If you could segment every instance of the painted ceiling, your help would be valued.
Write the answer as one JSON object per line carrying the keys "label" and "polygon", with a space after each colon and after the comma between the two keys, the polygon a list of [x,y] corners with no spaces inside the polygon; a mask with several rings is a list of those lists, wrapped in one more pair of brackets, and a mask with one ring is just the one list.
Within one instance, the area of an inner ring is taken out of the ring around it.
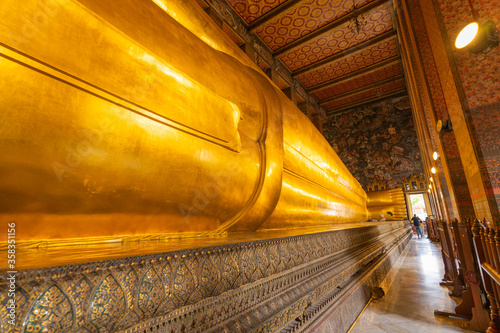
{"label": "painted ceiling", "polygon": [[311,95],[317,98],[320,104],[328,114],[333,114],[358,105],[399,94],[406,91],[391,7],[391,2],[387,0],[226,0],[227,4],[233,8],[246,24],[249,31],[259,37],[272,52],[274,57],[280,60],[303,85]]}

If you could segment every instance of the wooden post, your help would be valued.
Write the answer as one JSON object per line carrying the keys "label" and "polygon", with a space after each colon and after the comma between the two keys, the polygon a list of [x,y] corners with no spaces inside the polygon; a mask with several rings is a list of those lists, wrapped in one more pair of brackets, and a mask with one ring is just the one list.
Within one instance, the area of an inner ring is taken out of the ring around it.
{"label": "wooden post", "polygon": [[489,327],[489,312],[484,307],[481,297],[482,292],[481,287],[481,281],[479,269],[480,263],[475,261],[473,253],[474,249],[471,237],[466,223],[459,223],[456,219],[453,223],[455,231],[458,253],[466,281],[466,289],[463,293],[462,302],[456,308],[455,312],[458,313],[463,310],[471,313],[472,317],[467,325],[469,329],[475,330],[483,332]]}
{"label": "wooden post", "polygon": [[279,79],[278,75],[279,75],[275,68],[269,68],[265,70],[266,75],[278,86],[279,86]]}
{"label": "wooden post", "polygon": [[[467,276],[467,271],[465,253],[464,247],[462,246],[461,237],[458,224],[459,224],[456,218],[452,223],[452,229],[454,237],[456,243],[456,247],[459,264],[459,269],[462,279]],[[472,310],[474,306],[474,299],[472,294],[472,290],[468,285],[462,293],[462,300],[455,308],[455,313],[464,315],[468,315],[472,316],[473,313]]]}
{"label": "wooden post", "polygon": [[[480,272],[483,279],[485,291],[490,302],[490,323],[487,332],[492,333],[499,333],[500,324],[500,319],[498,311],[498,304],[496,300],[495,294],[493,292],[493,283],[491,279],[488,274],[483,274],[482,268]],[[481,221],[476,219],[474,225],[472,226],[473,240],[475,247],[475,254],[478,262],[481,266],[484,263],[488,262],[488,253],[486,247],[485,228]]]}
{"label": "wooden post", "polygon": [[287,97],[296,105],[297,105],[297,93],[294,87],[292,86],[289,87],[282,90]]}
{"label": "wooden post", "polygon": [[[497,249],[497,245],[495,239],[495,235],[496,233],[494,228],[489,228],[488,234],[485,231],[485,240],[488,235],[489,244],[489,260],[486,262],[497,271],[495,272],[499,272],[500,266]],[[496,311],[492,316],[493,327],[492,325],[488,328],[488,332],[499,332],[500,326],[500,315],[498,305],[498,297],[500,294],[500,285],[496,282],[490,277],[491,282],[493,287],[491,296],[490,303],[493,299],[496,304]],[[488,225],[490,224],[486,221]]]}
{"label": "wooden post", "polygon": [[445,251],[447,248],[446,239],[444,236],[444,232],[442,223],[439,219],[437,222],[438,230],[440,236],[441,242],[441,252],[444,266],[445,270],[441,285],[450,285],[450,281],[452,280],[452,270],[451,263],[448,256]]}
{"label": "wooden post", "polygon": [[[454,313],[439,311],[435,311],[435,315],[445,316],[451,319],[459,319],[468,321],[460,326],[473,330],[485,332],[489,325],[489,313],[482,301],[482,293],[479,266],[473,252],[474,247],[472,237],[468,227],[466,223],[459,223],[456,219],[451,222],[453,234],[456,246],[456,252],[460,266],[461,275],[466,282],[466,287],[462,293],[462,302],[456,306]],[[446,230],[446,224],[444,224],[444,230]],[[450,243],[449,237],[446,241]]]}
{"label": "wooden post", "polygon": [[464,283],[459,271],[457,267],[456,255],[455,254],[454,243],[450,229],[449,224],[445,221],[443,221],[443,226],[444,236],[446,240],[447,248],[447,254],[449,258],[451,264],[452,270],[452,280],[453,284],[452,295],[457,297],[461,297],[464,289]]}

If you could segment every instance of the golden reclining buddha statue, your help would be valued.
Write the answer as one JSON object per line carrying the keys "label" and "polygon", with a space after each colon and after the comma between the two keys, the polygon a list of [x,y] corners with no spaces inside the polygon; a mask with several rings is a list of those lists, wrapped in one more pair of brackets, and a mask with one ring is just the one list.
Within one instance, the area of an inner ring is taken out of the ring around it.
{"label": "golden reclining buddha statue", "polygon": [[109,1],[89,0],[25,0],[21,5],[16,0],[5,0],[0,3],[1,21],[0,26],[1,126],[0,220],[16,224],[17,243],[20,248],[153,238],[157,236],[207,236],[238,232],[329,226],[333,224],[367,221],[370,217],[367,195],[327,142],[308,119],[222,31],[211,22],[194,0]]}

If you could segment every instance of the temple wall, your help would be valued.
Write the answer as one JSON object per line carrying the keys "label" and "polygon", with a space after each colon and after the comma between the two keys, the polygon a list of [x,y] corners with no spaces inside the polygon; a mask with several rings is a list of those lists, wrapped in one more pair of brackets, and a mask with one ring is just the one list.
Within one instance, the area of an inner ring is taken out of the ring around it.
{"label": "temple wall", "polygon": [[366,191],[370,182],[375,180],[386,184],[385,188],[391,189],[402,188],[402,179],[413,174],[423,174],[422,160],[418,148],[418,141],[408,96],[388,98],[388,99],[356,107],[352,111],[330,116],[324,128],[324,135],[342,160]]}
{"label": "temple wall", "polygon": [[[500,224],[500,216],[498,212],[500,205],[500,132],[500,85],[500,48],[496,47],[485,55],[474,56],[466,50],[457,50],[450,47],[448,52],[453,58],[456,72],[455,78],[457,79],[465,98],[469,113],[467,115],[475,133],[472,137],[474,145],[480,147],[480,153],[485,160],[479,163],[480,175],[486,185],[487,200],[493,212],[493,219]],[[460,30],[468,23],[474,20],[470,6],[467,1],[461,1],[437,0],[434,7],[439,13],[439,19],[442,20],[441,31],[443,38],[448,40],[451,46]],[[489,1],[473,1],[473,6],[478,12],[480,24],[488,20],[492,20],[498,29],[500,25],[500,7],[497,3]]]}
{"label": "temple wall", "polygon": [[[451,216],[461,219],[473,216],[482,216],[497,223],[499,217],[497,187],[497,166],[498,155],[496,141],[498,128],[494,125],[498,108],[498,94],[493,87],[499,83],[491,78],[498,77],[498,48],[494,48],[487,55],[479,54],[477,57],[466,49],[456,50],[453,44],[459,30],[472,20],[469,2],[463,1],[459,2],[422,0],[418,1],[409,0],[397,3],[396,7],[407,24],[404,43],[408,53],[407,66],[413,67],[412,71],[416,73],[416,83],[411,94],[414,103],[419,105],[421,98],[426,106],[417,111],[430,120],[426,132],[438,143],[431,149],[422,149],[422,153],[428,156],[427,170],[434,166],[438,168],[437,178],[442,184],[446,183],[446,188],[439,189],[436,201],[445,201]],[[493,9],[494,5],[479,2],[476,9],[480,11],[480,23],[490,18],[497,21],[498,11]],[[440,121],[450,125],[438,132],[435,125]],[[435,163],[432,159],[432,150],[437,151],[440,157]]]}

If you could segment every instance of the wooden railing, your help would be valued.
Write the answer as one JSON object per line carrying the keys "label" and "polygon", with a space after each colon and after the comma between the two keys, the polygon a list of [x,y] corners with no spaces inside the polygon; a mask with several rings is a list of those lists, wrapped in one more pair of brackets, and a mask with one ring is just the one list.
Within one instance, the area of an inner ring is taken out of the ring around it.
{"label": "wooden railing", "polygon": [[453,236],[450,229],[448,222],[444,221],[437,221],[437,228],[442,247],[442,254],[445,271],[442,284],[441,285],[452,287],[451,294],[456,297],[461,297],[464,289],[464,282],[459,270]]}
{"label": "wooden railing", "polygon": [[454,313],[439,311],[435,311],[435,315],[447,317],[454,320],[459,320],[462,327],[481,332],[500,333],[500,318],[499,314],[500,294],[500,231],[491,227],[486,220],[484,224],[479,220],[469,220],[465,222],[460,222],[456,219],[450,223],[443,221],[437,221],[437,227],[442,246],[442,253],[445,270],[445,275],[442,284],[452,288],[451,296],[461,297],[461,301],[456,307]]}
{"label": "wooden railing", "polygon": [[475,252],[476,259],[480,268],[479,271],[484,289],[490,304],[490,316],[491,320],[488,328],[488,332],[500,332],[500,321],[498,304],[500,299],[500,265],[499,261],[500,247],[500,229],[495,229],[490,226],[489,222],[485,220],[483,225],[480,220],[476,220],[472,227],[473,237],[476,251]]}

